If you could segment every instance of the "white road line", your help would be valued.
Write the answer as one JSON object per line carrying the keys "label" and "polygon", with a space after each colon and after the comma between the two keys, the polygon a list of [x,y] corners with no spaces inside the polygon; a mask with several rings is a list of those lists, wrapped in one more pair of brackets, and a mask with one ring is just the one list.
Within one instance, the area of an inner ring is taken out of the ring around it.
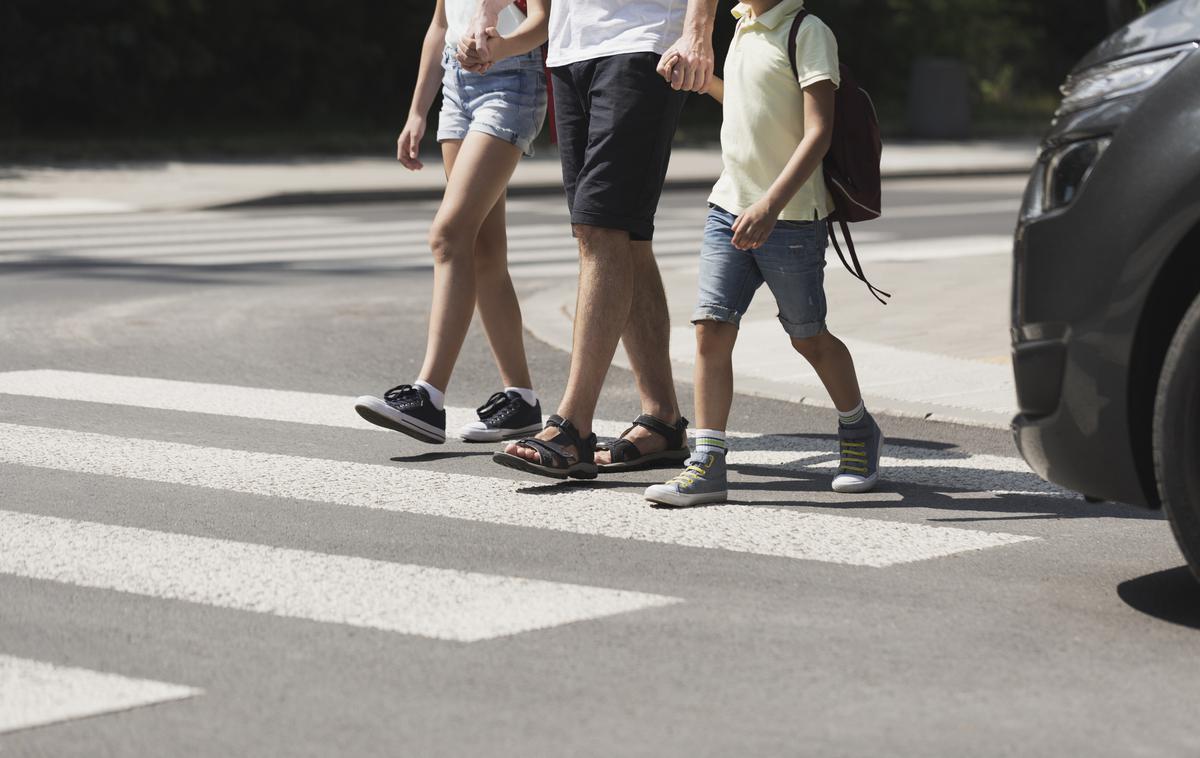
{"label": "white road line", "polygon": [[999,213],[1010,213],[1015,217],[1019,210],[1019,199],[998,200],[915,206],[911,205],[890,207],[885,206],[882,218],[886,220],[901,218],[925,218],[975,215]]}
{"label": "white road line", "polygon": [[0,217],[31,217],[76,214],[121,214],[132,210],[132,206],[117,202],[98,199],[62,197],[58,198],[0,198]]}
{"label": "white road line", "polygon": [[671,512],[652,509],[638,495],[587,488],[541,487],[506,479],[208,447],[0,423],[0,463],[199,487],[274,497],[380,509],[529,528],[861,566],[882,567],[1026,541],[1034,537],[811,513],[788,509],[726,506]]}
{"label": "white road line", "polygon": [[342,218],[318,216],[278,217],[223,217],[201,221],[183,219],[163,220],[158,218],[119,225],[110,224],[91,226],[82,225],[10,228],[7,222],[0,232],[0,250],[32,250],[50,246],[57,247],[77,245],[132,243],[143,241],[176,241],[180,239],[227,237],[232,238],[299,234],[354,223]]}
{"label": "white road line", "polygon": [[34,515],[0,510],[0,573],[87,587],[328,623],[337,623],[451,641],[474,642],[680,602],[674,598],[642,593],[389,562]]}
{"label": "white road line", "polygon": [[873,243],[856,247],[859,257],[866,262],[892,262],[949,259],[1011,254],[1013,244],[1012,237],[1007,235],[971,235],[922,239],[907,239]]}
{"label": "white road line", "polygon": [[0,654],[0,733],[4,733],[188,698],[202,694],[200,690],[173,684],[127,677],[80,668],[60,666],[49,663]]}
{"label": "white road line", "polygon": [[[0,372],[0,394],[78,401],[323,426],[390,432],[361,420],[352,410],[352,398],[336,395],[81,372],[50,370]],[[1020,458],[888,444],[885,460],[887,480],[953,489],[1014,492],[1066,497],[1072,495],[1038,478]],[[730,463],[822,469],[834,465],[829,459],[835,448],[826,440],[785,435],[765,435],[730,432],[735,439]],[[448,429],[452,431],[477,418],[473,408],[447,407]],[[593,426],[599,436],[618,436],[628,423],[598,419]]]}

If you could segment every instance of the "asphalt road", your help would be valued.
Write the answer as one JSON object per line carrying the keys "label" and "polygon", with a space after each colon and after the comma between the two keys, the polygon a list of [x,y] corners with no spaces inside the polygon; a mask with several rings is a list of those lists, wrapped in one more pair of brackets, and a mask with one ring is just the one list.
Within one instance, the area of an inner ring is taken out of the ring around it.
{"label": "asphalt road", "polygon": [[[666,472],[625,473],[590,484],[534,483],[489,462],[491,448],[454,443],[435,448],[357,425],[347,398],[410,380],[422,357],[431,273],[419,250],[431,205],[415,204],[16,221],[0,228],[0,755],[396,755],[1195,755],[1200,748],[1193,701],[1200,688],[1200,597],[1160,516],[1119,505],[1092,505],[1040,482],[1021,466],[1005,431],[882,417],[889,440],[886,482],[868,496],[830,493],[833,428],[828,410],[739,395],[733,414],[733,505],[680,511],[650,509],[638,495]],[[570,249],[544,240],[562,232],[558,199],[514,200],[514,268],[523,297],[570,285]],[[1013,181],[988,180],[960,213],[900,216],[879,229],[900,240],[1008,233]],[[499,384],[478,328],[469,336],[447,403],[475,407]],[[888,199],[896,207],[928,208],[963,202],[960,181],[891,184]],[[610,432],[637,412],[631,375],[613,367],[598,413]],[[545,406],[554,407],[568,356],[531,338],[526,343]],[[663,217],[702,218],[701,193],[665,197]],[[935,260],[907,264],[917,279]],[[681,401],[690,408],[690,386],[680,380]]]}

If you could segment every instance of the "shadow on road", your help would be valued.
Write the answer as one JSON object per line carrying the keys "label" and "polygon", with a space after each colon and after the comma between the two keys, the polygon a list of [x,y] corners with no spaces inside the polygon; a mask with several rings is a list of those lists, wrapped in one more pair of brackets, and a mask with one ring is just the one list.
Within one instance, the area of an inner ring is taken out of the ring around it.
{"label": "shadow on road", "polygon": [[1157,572],[1123,582],[1117,588],[1117,595],[1133,609],[1164,621],[1200,630],[1200,584],[1185,565],[1180,567]]}

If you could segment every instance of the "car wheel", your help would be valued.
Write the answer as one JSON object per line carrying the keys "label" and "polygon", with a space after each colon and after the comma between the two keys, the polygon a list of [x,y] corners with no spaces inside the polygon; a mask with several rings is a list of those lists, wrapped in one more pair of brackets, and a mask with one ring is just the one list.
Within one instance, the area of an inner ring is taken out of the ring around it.
{"label": "car wheel", "polygon": [[1153,450],[1158,492],[1176,538],[1194,575],[1200,580],[1200,296],[1186,313],[1171,342],[1158,384],[1153,423]]}

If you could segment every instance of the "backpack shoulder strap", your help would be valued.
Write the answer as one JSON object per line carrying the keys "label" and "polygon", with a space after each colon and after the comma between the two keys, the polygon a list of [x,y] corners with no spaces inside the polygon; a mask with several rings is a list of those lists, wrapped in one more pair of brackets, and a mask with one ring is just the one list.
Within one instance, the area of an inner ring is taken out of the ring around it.
{"label": "backpack shoulder strap", "polygon": [[853,266],[847,260],[838,242],[834,226],[830,223],[828,227],[830,241],[843,265],[850,273],[866,285],[873,296],[882,304],[888,304],[886,298],[890,298],[891,294],[876,287],[867,279],[857,256],[853,241],[847,223],[843,220],[838,220]]}
{"label": "backpack shoulder strap", "polygon": [[796,39],[801,25],[809,13],[806,9],[801,9],[795,16],[789,31],[788,40],[788,56],[794,80],[798,80],[797,47]]}

